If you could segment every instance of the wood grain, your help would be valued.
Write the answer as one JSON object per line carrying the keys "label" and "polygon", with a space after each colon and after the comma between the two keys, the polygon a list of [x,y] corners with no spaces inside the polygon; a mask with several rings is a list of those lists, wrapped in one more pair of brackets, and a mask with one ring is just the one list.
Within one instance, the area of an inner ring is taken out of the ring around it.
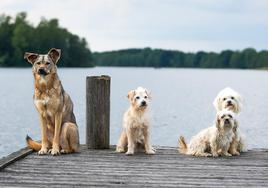
{"label": "wood grain", "polygon": [[38,156],[35,152],[18,161],[4,168],[0,173],[0,187],[87,187],[91,186],[96,187],[188,187],[267,187],[268,183],[268,150],[255,150],[244,153],[240,156],[236,157],[206,158],[199,158],[178,154],[176,148],[157,147],[157,152],[155,156],[150,156],[143,153],[138,153],[133,156],[127,156],[124,154],[115,153],[114,148],[103,150],[88,150],[86,145],[82,145],[78,153],[58,156],[44,155],[46,156]]}
{"label": "wood grain", "polygon": [[86,139],[86,143],[89,149],[108,149],[110,144],[109,142],[110,136],[109,138],[110,126],[110,82],[111,78],[108,76],[93,76],[91,77],[87,77],[86,82]]}

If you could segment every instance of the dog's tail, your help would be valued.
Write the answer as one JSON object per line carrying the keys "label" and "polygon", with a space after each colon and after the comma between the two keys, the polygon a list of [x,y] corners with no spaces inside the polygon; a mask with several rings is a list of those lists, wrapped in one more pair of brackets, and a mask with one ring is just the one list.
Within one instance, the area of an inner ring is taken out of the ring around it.
{"label": "dog's tail", "polygon": [[39,151],[41,148],[41,143],[37,142],[33,140],[32,139],[32,138],[27,135],[26,137],[26,141],[29,148],[33,149],[35,151]]}
{"label": "dog's tail", "polygon": [[187,154],[187,152],[188,148],[184,137],[182,136],[181,135],[178,141],[179,149],[179,153],[186,154]]}

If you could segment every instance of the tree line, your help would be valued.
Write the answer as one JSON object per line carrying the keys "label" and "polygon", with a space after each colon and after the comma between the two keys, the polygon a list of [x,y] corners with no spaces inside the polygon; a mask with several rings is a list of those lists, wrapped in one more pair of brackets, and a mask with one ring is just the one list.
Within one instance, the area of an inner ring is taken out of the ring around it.
{"label": "tree line", "polygon": [[157,49],[145,48],[143,49],[127,49],[123,50],[106,52],[98,53],[93,53],[94,62],[96,66],[123,66],[156,67],[178,67],[201,68],[232,68],[249,69],[253,69],[268,68],[268,51],[264,50],[258,52],[252,48],[247,48],[241,51],[237,51],[225,50],[219,53],[211,52],[205,52],[201,51],[196,53],[186,53],[181,51],[169,50]]}
{"label": "tree line", "polygon": [[67,67],[89,67],[93,66],[92,54],[85,39],[78,36],[69,32],[67,29],[60,27],[57,19],[46,20],[45,18],[41,19],[38,25],[34,26],[27,21],[27,14],[23,12],[17,14],[14,18],[4,15],[0,15],[0,66],[5,67],[22,67],[29,66],[23,58],[25,51],[31,52],[42,53],[42,54],[46,53],[49,49],[53,47],[61,49],[62,53],[59,65]]}
{"label": "tree line", "polygon": [[225,50],[219,53],[200,51],[196,53],[186,53],[181,51],[145,48],[141,49],[128,49],[105,52],[99,52],[91,53],[86,40],[68,31],[66,28],[60,27],[57,19],[46,20],[45,18],[41,19],[37,26],[33,26],[27,19],[27,14],[23,12],[17,14],[14,18],[4,15],[0,15],[0,67],[21,67],[30,66],[23,59],[24,52],[46,53],[51,47],[60,48],[62,51],[62,55],[59,66],[72,67],[112,66],[150,67],[179,67],[202,68],[230,68],[251,69],[268,68],[268,50],[263,50],[258,52],[252,48],[247,48],[241,51]]}

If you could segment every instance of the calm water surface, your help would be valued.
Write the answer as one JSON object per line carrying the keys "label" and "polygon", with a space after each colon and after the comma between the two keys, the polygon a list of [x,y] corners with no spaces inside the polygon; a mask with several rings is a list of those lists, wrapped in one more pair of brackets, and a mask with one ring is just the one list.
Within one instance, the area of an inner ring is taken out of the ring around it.
{"label": "calm water surface", "polygon": [[[80,133],[80,142],[85,144],[85,84],[86,76],[101,75],[105,74],[112,76],[111,107],[111,144],[116,144],[121,128],[122,115],[129,105],[126,96],[128,91],[142,85],[147,88],[152,92],[153,98],[151,102],[151,120],[152,127],[151,136],[153,145],[172,146],[176,146],[179,135],[185,135],[188,141],[195,134],[202,129],[212,125],[215,117],[215,112],[212,102],[218,92],[225,87],[229,86],[240,92],[243,96],[245,102],[243,110],[239,117],[240,122],[240,126],[247,138],[248,148],[268,148],[268,75],[268,71],[246,70],[224,70],[202,69],[164,69],[142,68],[85,68],[81,69],[77,68],[59,68],[58,73],[65,89],[70,95],[74,103],[74,109]],[[25,146],[25,137],[27,133],[36,140],[40,140],[40,127],[37,113],[32,100],[33,94],[33,78],[31,69],[0,69],[0,157],[4,156]]]}

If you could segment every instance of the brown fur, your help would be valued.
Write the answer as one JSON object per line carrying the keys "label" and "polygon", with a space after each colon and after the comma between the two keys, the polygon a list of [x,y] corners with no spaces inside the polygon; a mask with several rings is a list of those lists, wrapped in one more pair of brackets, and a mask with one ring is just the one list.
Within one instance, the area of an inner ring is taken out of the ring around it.
{"label": "brown fur", "polygon": [[33,73],[35,82],[34,85],[35,88],[34,93],[34,102],[37,109],[39,113],[40,122],[41,126],[41,136],[42,134],[41,143],[41,149],[39,143],[34,141],[27,137],[27,142],[29,147],[39,152],[39,154],[46,154],[50,152],[53,155],[58,155],[61,153],[69,153],[77,151],[79,144],[79,140],[78,129],[76,124],[76,120],[73,111],[73,104],[70,97],[64,90],[57,74],[57,70],[56,65],[60,57],[60,50],[52,48],[46,55],[42,55],[31,53],[26,52],[24,57],[33,65]]}
{"label": "brown fur", "polygon": [[38,151],[41,149],[42,145],[41,143],[31,140],[33,139],[27,135],[26,140],[28,146],[32,149],[37,152]]}
{"label": "brown fur", "polygon": [[179,144],[179,152],[183,154],[186,154],[187,152],[187,144],[184,137],[182,136],[181,135],[178,141],[179,142],[178,146]]}

